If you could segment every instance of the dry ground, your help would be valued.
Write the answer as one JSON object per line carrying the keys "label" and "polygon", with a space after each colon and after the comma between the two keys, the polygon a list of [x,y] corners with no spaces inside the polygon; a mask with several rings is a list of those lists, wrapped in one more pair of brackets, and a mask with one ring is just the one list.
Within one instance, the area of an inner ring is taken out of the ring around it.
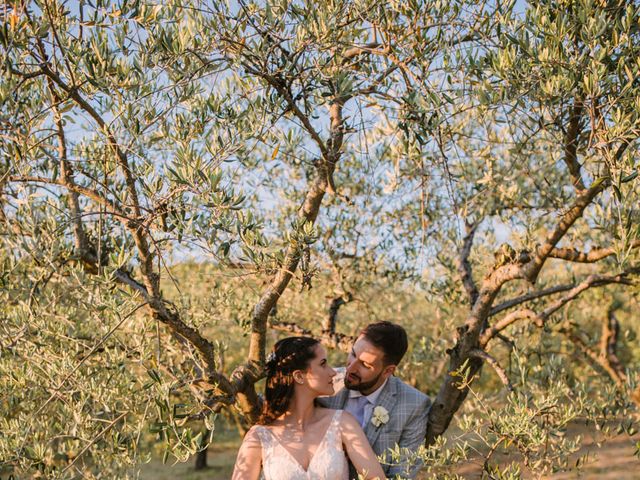
{"label": "dry ground", "polygon": [[[640,441],[640,435],[636,435],[632,438],[625,434],[617,436],[598,446],[591,432],[584,428],[574,427],[570,433],[583,435],[584,439],[583,445],[580,451],[571,457],[571,461],[575,462],[581,456],[588,455],[586,462],[579,471],[559,473],[543,476],[534,475],[524,469],[523,478],[528,479],[555,480],[569,480],[574,479],[597,480],[635,480],[640,479],[640,459],[634,455],[636,442]],[[468,479],[481,479],[483,458],[469,463],[456,472]],[[501,458],[494,458],[501,464],[507,464],[510,460],[506,455]]]}

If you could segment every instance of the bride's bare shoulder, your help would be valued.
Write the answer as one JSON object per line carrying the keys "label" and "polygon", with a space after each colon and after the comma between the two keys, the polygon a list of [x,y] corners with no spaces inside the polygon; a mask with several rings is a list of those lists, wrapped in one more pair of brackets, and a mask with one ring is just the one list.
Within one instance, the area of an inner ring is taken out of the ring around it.
{"label": "bride's bare shoulder", "polygon": [[341,411],[341,415],[343,419],[346,416],[350,416],[348,417],[354,418],[350,413],[343,409],[340,410],[322,407],[316,407],[317,412],[322,415],[328,417],[332,416],[336,414],[336,412]]}
{"label": "bride's bare shoulder", "polygon": [[349,412],[343,409],[340,420],[340,425],[342,430],[351,431],[357,430],[362,428],[356,418]]}
{"label": "bride's bare shoulder", "polygon": [[333,409],[322,407],[316,407],[316,411],[318,415],[318,417],[323,419],[325,418],[332,417],[337,411],[337,409]]}
{"label": "bride's bare shoulder", "polygon": [[249,438],[257,438],[259,435],[258,431],[262,428],[266,428],[262,425],[255,424],[247,431],[244,438],[246,439]]}

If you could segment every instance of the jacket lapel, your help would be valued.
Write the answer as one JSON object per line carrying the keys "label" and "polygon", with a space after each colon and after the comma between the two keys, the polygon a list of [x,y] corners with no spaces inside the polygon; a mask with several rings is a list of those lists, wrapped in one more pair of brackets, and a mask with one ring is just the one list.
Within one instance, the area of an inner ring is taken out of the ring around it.
{"label": "jacket lapel", "polygon": [[[385,408],[390,416],[396,402],[397,384],[397,378],[392,376],[388,381],[380,395],[374,408],[378,406]],[[373,446],[381,432],[387,425],[382,425],[375,427],[370,419],[365,426],[364,432],[369,441],[370,445]],[[372,413],[372,419],[373,417],[373,411]]]}

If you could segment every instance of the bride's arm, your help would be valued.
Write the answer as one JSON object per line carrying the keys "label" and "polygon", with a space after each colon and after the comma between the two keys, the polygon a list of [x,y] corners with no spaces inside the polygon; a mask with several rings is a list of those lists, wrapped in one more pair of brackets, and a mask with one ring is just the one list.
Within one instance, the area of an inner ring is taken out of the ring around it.
{"label": "bride's arm", "polygon": [[382,468],[361,427],[354,417],[349,412],[343,412],[341,420],[341,429],[342,441],[345,446],[347,454],[358,474],[363,474],[365,479],[370,480],[383,480],[386,478]]}
{"label": "bride's arm", "polygon": [[232,477],[232,480],[258,480],[260,474],[261,464],[261,457],[262,453],[261,444],[255,428],[251,428],[247,433],[242,443],[238,453]]}

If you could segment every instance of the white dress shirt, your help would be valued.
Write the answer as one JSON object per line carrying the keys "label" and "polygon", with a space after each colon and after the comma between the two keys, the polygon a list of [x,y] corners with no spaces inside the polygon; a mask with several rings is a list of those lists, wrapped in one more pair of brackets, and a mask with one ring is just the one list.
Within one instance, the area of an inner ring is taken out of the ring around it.
{"label": "white dress shirt", "polygon": [[[378,398],[386,384],[388,380],[387,378],[380,387],[366,397],[368,401],[365,405],[364,409],[363,422],[361,426],[364,427],[369,421]],[[349,397],[345,406],[345,410],[356,416],[357,400],[359,397],[363,396],[361,392],[353,390],[349,390]]]}

